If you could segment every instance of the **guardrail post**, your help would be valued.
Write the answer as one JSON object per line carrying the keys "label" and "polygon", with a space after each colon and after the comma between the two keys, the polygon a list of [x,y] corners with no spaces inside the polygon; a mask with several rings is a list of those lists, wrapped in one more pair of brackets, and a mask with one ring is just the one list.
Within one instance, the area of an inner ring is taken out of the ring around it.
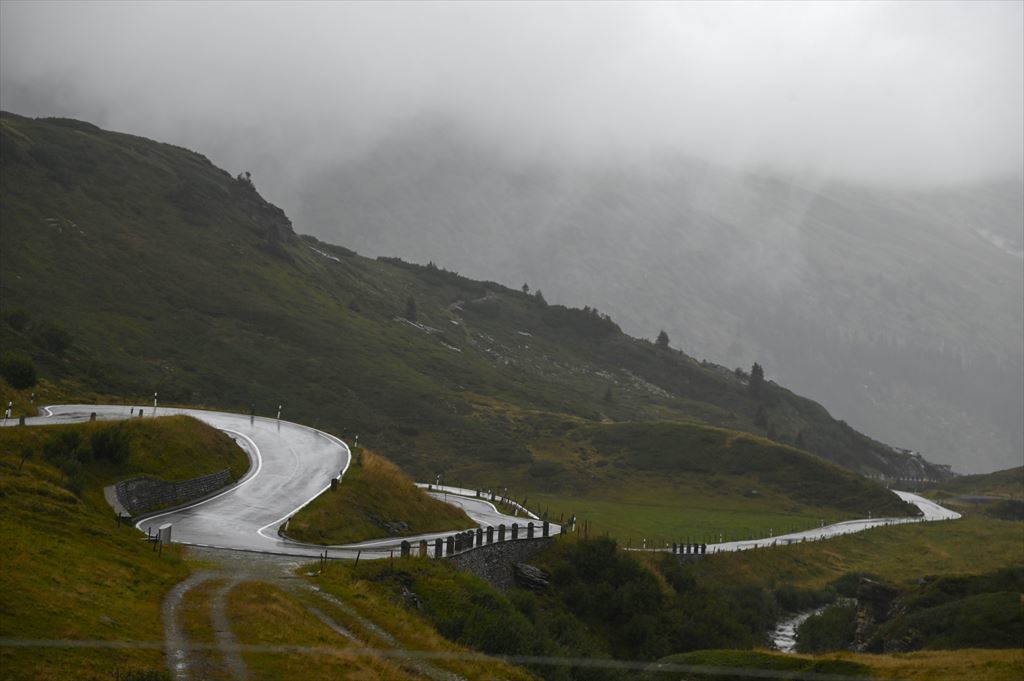
{"label": "guardrail post", "polygon": [[482,546],[483,544],[483,530],[478,527],[475,532],[476,541],[475,542],[477,547]]}
{"label": "guardrail post", "polygon": [[453,536],[448,536],[445,541],[446,545],[446,555],[452,555],[455,551],[455,541]]}
{"label": "guardrail post", "polygon": [[542,524],[542,537],[549,537],[550,531],[550,524],[548,520],[544,520]]}
{"label": "guardrail post", "polygon": [[[505,535],[506,529],[504,524],[500,524],[498,528],[498,542],[505,542]],[[514,524],[513,527],[517,527]]]}
{"label": "guardrail post", "polygon": [[409,541],[403,540],[400,545],[401,551],[401,558],[408,558],[410,555],[410,550],[411,546]]}
{"label": "guardrail post", "polygon": [[534,537],[534,526],[532,522],[527,523],[527,538],[529,539],[533,539]]}
{"label": "guardrail post", "polygon": [[428,545],[426,540],[420,540],[418,550],[418,557],[423,558],[427,556]]}
{"label": "guardrail post", "polygon": [[441,538],[436,538],[434,544],[435,554],[435,558],[439,559],[443,557],[443,542]]}
{"label": "guardrail post", "polygon": [[491,545],[494,541],[494,527],[488,526],[486,529],[486,543]]}

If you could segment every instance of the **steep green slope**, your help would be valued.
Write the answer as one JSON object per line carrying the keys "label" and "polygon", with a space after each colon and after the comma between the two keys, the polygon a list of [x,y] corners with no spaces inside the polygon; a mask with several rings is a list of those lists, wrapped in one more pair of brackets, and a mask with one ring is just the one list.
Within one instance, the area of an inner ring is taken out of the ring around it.
{"label": "steep green slope", "polygon": [[594,310],[549,306],[541,298],[492,283],[472,281],[432,265],[418,266],[388,259],[372,260],[294,233],[285,214],[262,200],[247,177],[234,178],[195,152],[62,119],[33,120],[7,114],[0,117],[2,253],[2,345],[31,354],[45,378],[91,391],[140,398],[158,390],[162,399],[271,413],[282,403],[286,417],[362,438],[417,476],[464,473],[464,483],[526,474],[540,450],[567,456],[558,431],[568,423],[631,421],[694,421],[775,438],[823,456],[857,472],[934,477],[943,473],[919,459],[894,451],[833,420],[822,407],[769,382],[756,391],[745,376],[624,335],[610,319]]}
{"label": "steep green slope", "polygon": [[343,484],[335,491],[325,492],[290,518],[285,536],[299,541],[323,544],[343,544],[390,536],[406,536],[430,532],[456,531],[476,527],[462,509],[431,497],[419,488],[392,463],[364,449],[360,449],[345,474]]}
{"label": "steep green slope", "polygon": [[[158,556],[133,527],[114,524],[112,511],[103,498],[102,485],[138,473],[166,470],[167,461],[172,459],[176,473],[188,478],[248,460],[225,435],[192,418],[174,417],[120,424],[94,423],[45,427],[0,428],[0,530],[5,550],[0,578],[0,631],[10,639],[73,639],[111,641],[161,641],[160,605],[165,592],[189,573],[180,547],[168,547]],[[38,648],[4,647],[0,656],[5,678],[25,679],[110,678],[114,670],[162,669],[164,664],[160,650],[144,647],[70,647],[41,654]],[[127,455],[118,463],[100,455],[96,443],[97,433],[124,432]],[[71,439],[92,445],[80,449],[74,467],[57,451]],[[162,443],[159,453],[152,449],[154,439]]]}
{"label": "steep green slope", "polygon": [[944,481],[929,488],[928,492],[940,497],[951,495],[975,495],[1019,499],[1024,498],[1024,467],[1018,467],[984,474],[961,476]]}
{"label": "steep green slope", "polygon": [[1004,520],[1024,520],[1024,466],[985,474],[962,476],[939,482],[925,490],[926,495],[967,514],[981,513],[988,516]]}

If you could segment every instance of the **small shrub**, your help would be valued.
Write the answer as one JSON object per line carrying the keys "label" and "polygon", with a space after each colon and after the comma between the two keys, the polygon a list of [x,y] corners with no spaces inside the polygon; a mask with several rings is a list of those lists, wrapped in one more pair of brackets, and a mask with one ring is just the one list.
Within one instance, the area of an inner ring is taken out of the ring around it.
{"label": "small shrub", "polygon": [[554,477],[564,472],[564,465],[560,462],[554,461],[536,461],[528,468],[528,475],[532,477],[544,478]]}
{"label": "small shrub", "polygon": [[845,650],[852,642],[856,631],[857,605],[847,604],[831,607],[820,614],[811,617],[801,624],[797,632],[797,651],[803,653],[812,653]]}
{"label": "small shrub", "polygon": [[127,462],[130,449],[127,434],[120,423],[94,432],[90,440],[92,455],[95,459],[107,461],[116,465],[122,465]]}
{"label": "small shrub", "polygon": [[56,355],[63,354],[72,344],[72,337],[70,333],[61,327],[49,323],[45,323],[34,333],[34,341],[41,347]]}
{"label": "small shrub", "polygon": [[34,363],[28,356],[19,353],[7,352],[0,356],[0,374],[15,390],[23,390],[35,386],[38,380]]}

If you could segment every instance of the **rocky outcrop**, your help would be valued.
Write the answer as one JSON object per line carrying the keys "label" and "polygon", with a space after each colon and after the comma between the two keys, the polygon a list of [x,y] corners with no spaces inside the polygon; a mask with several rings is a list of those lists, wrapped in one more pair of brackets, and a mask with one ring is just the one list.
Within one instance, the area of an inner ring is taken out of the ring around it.
{"label": "rocky outcrop", "polygon": [[851,649],[856,652],[902,652],[910,649],[911,641],[904,642],[893,640],[880,641],[875,635],[881,625],[902,614],[905,610],[902,600],[903,593],[897,588],[866,578],[861,578],[857,591],[858,609],[854,639]]}
{"label": "rocky outcrop", "polygon": [[512,566],[513,578],[516,585],[523,588],[539,593],[545,591],[550,585],[550,575],[544,571],[536,567],[526,563],[514,563]]}

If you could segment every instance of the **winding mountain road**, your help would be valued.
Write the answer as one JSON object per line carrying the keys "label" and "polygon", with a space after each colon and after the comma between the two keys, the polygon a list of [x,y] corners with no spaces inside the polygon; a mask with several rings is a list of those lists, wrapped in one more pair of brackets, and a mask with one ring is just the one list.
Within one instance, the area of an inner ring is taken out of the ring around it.
{"label": "winding mountain road", "polygon": [[[841,522],[807,530],[771,537],[720,543],[707,545],[707,553],[731,552],[818,540],[859,532],[876,527],[934,521],[959,519],[961,515],[919,495],[909,492],[892,490],[893,492],[906,502],[916,505],[923,515],[917,517],[888,517],[861,519]],[[631,550],[664,552],[672,550],[669,548],[660,547],[648,549],[633,549]]]}
{"label": "winding mountain road", "polygon": [[[294,556],[316,557],[327,551],[331,558],[355,558],[358,553],[367,558],[386,557],[399,550],[403,538],[411,543],[449,536],[452,532],[431,533],[406,537],[394,537],[328,547],[297,542],[279,536],[278,530],[283,523],[330,486],[331,479],[345,473],[351,460],[349,449],[340,439],[310,427],[269,418],[194,409],[159,407],[156,415],[187,414],[227,433],[248,453],[254,465],[238,483],[212,497],[185,507],[143,517],[136,525],[141,529],[172,523],[174,542],[192,545]],[[707,545],[708,553],[735,551],[821,539],[887,525],[960,518],[959,514],[911,492],[895,491],[903,499],[918,506],[923,515],[918,518],[879,518],[848,521],[776,537]],[[93,412],[101,420],[122,420],[143,412],[148,419],[155,412],[152,407],[105,405],[57,405],[42,408],[46,415],[25,420],[29,426],[87,421]],[[428,493],[463,508],[477,527],[522,524],[525,519],[505,515],[484,499],[474,498],[475,490],[433,486]],[[562,528],[552,523],[551,534],[558,534]],[[662,551],[671,549],[654,548],[645,550]]]}
{"label": "winding mountain road", "polygon": [[[158,407],[157,416],[177,414],[189,415],[227,433],[248,453],[253,463],[248,473],[233,486],[210,498],[182,508],[145,516],[136,525],[141,530],[171,522],[173,541],[184,544],[285,555],[317,557],[327,550],[330,557],[373,558],[386,557],[399,550],[403,538],[413,543],[452,535],[448,532],[372,540],[348,545],[327,547],[291,541],[278,535],[278,528],[300,509],[330,487],[331,478],[345,474],[351,459],[350,451],[343,441],[319,430],[286,421],[206,410]],[[88,421],[93,412],[101,420],[123,420],[143,412],[148,419],[153,415],[153,407],[106,405],[56,405],[43,408],[45,415],[26,419],[27,426]],[[463,508],[474,522],[483,527],[524,521],[503,514],[487,501],[448,494],[446,501]]]}

